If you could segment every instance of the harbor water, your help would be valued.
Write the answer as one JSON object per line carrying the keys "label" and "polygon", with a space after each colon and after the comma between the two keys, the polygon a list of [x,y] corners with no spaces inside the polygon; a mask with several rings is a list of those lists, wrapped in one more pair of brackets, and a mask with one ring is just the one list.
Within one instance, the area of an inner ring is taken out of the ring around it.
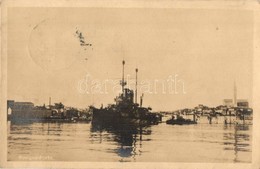
{"label": "harbor water", "polygon": [[194,162],[202,162],[229,163],[238,162],[247,163],[251,162],[252,154],[252,125],[242,124],[231,124],[215,123],[209,124],[205,123],[201,123],[194,125],[168,125],[164,123],[147,127],[133,127],[109,128],[105,129],[98,126],[94,126],[90,123],[41,123],[19,124],[12,124],[9,120],[8,125],[8,161],[75,161],[96,162],[100,161],[105,162]]}

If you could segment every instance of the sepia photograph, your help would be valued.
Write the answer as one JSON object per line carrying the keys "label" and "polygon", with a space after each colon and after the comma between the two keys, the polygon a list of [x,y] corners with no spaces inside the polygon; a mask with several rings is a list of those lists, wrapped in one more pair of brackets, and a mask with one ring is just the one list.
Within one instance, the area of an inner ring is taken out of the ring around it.
{"label": "sepia photograph", "polygon": [[5,78],[1,82],[6,84],[5,97],[0,99],[5,106],[3,122],[6,126],[6,161],[11,163],[20,162],[114,162],[122,164],[145,163],[196,163],[253,164],[255,114],[254,83],[254,75],[255,14],[253,10],[229,9],[225,8],[213,9],[205,8],[105,7],[36,7],[24,6],[22,7],[7,7],[6,12],[6,62]]}

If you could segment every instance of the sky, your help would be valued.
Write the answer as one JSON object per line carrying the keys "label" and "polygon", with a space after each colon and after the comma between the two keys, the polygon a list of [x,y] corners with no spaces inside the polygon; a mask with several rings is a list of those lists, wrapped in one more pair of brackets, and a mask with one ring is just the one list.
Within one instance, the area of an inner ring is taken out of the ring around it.
{"label": "sky", "polygon": [[253,13],[249,11],[230,10],[178,9],[112,8],[8,8],[8,64],[7,72],[8,98],[17,101],[30,101],[38,105],[48,104],[50,96],[53,102],[61,102],[68,106],[83,108],[93,105],[99,107],[102,103],[105,105],[114,103],[114,99],[120,92],[119,82],[122,77],[122,60],[125,60],[125,77],[128,77],[128,84],[131,89],[135,89],[135,69],[138,68],[138,103],[140,95],[144,93],[143,106],[149,106],[156,110],[174,110],[187,107],[191,108],[199,104],[214,106],[222,104],[224,99],[232,99],[234,95],[234,83],[236,83],[238,99],[248,99],[252,105],[252,72],[253,50]]}

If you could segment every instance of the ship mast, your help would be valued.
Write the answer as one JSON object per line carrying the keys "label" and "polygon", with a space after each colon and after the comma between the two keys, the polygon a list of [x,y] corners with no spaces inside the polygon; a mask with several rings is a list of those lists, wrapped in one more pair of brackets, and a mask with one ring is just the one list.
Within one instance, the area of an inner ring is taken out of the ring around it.
{"label": "ship mast", "polygon": [[135,102],[137,105],[137,77],[138,69],[136,68],[135,72],[136,70],[136,82],[135,95]]}

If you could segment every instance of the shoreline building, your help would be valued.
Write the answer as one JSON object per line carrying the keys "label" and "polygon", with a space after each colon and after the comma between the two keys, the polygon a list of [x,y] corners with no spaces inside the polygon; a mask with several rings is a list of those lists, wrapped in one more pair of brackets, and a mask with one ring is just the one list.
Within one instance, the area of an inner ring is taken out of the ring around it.
{"label": "shoreline building", "polygon": [[36,108],[32,102],[17,102],[13,100],[7,100],[7,107],[8,119],[11,119],[17,121],[21,121],[33,119],[40,119],[44,118],[49,117],[52,115],[52,111],[51,109],[47,109],[44,105],[43,107],[36,106]]}
{"label": "shoreline building", "polygon": [[223,105],[229,107],[233,107],[234,105],[233,99],[223,99]]}
{"label": "shoreline building", "polygon": [[249,103],[247,99],[237,99],[236,104],[234,104],[233,99],[223,99],[223,105],[229,107],[236,107],[245,108],[249,108]]}
{"label": "shoreline building", "polygon": [[223,99],[223,105],[229,107],[234,107],[245,108],[249,108],[249,103],[247,99],[237,99],[237,89],[236,82],[234,82],[234,98],[232,99]]}

